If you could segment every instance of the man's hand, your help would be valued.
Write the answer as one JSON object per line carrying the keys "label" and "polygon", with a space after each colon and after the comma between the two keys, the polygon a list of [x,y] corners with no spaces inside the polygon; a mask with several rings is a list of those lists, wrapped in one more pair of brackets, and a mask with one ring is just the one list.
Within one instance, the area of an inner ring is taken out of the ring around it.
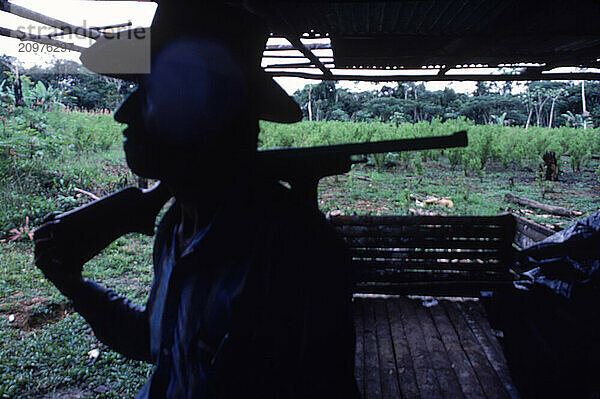
{"label": "man's hand", "polygon": [[34,231],[35,255],[35,264],[42,271],[46,278],[52,282],[65,296],[72,297],[77,289],[81,286],[82,280],[81,272],[82,272],[83,263],[74,261],[70,255],[73,250],[74,238],[77,234],[76,230],[69,232],[61,222],[60,220],[56,220],[57,213],[51,213],[43,220],[43,224]]}
{"label": "man's hand", "polygon": [[156,216],[164,204],[171,196],[169,190],[160,183],[150,189],[142,190],[135,187],[130,187],[65,213],[52,213],[45,218],[42,225],[34,231],[35,253],[35,263],[53,283],[66,295],[62,287],[66,289],[81,282],[82,266],[118,237],[131,232],[138,232],[150,235],[154,234]]}

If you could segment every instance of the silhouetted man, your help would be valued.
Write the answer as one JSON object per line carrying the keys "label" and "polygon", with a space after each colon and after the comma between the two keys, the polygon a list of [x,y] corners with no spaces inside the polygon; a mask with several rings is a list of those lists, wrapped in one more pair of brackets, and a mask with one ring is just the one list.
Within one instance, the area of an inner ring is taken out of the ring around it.
{"label": "silhouetted man", "polygon": [[[127,124],[124,147],[128,164],[137,175],[161,180],[176,199],[159,224],[154,247],[154,279],[146,307],[138,307],[96,283],[81,277],[82,264],[66,264],[68,240],[78,234],[51,217],[36,233],[36,264],[55,285],[74,302],[75,309],[88,321],[99,339],[122,354],[155,363],[154,373],[137,397],[252,398],[346,398],[358,396],[353,377],[354,347],[346,247],[321,214],[278,183],[262,177],[254,166],[259,118],[289,123],[301,119],[298,107],[259,67],[268,31],[258,18],[239,9],[224,7],[192,13],[178,3],[161,2],[151,30],[151,73],[128,75],[138,83],[138,89],[116,110],[115,120]],[[136,41],[100,40],[81,57],[86,67],[109,75],[111,65],[126,66],[128,54],[140,62]],[[100,241],[108,228],[100,217],[94,226]]]}

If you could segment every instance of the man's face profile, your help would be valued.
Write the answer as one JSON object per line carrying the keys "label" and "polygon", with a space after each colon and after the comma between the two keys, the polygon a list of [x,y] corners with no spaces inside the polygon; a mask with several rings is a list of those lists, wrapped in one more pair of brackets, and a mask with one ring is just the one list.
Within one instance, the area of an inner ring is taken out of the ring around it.
{"label": "man's face profile", "polygon": [[141,176],[153,178],[158,178],[157,174],[158,150],[157,143],[155,139],[155,135],[151,133],[150,128],[144,117],[148,107],[144,84],[141,80],[135,92],[130,95],[119,107],[116,111],[114,117],[116,121],[127,124],[127,127],[123,130],[124,140],[123,145],[126,156],[127,163],[133,172]]}
{"label": "man's face profile", "polygon": [[178,40],[166,46],[153,61],[151,73],[140,79],[138,89],[116,110],[115,119],[128,125],[124,132],[125,138],[124,147],[128,164],[137,175],[153,178],[165,178],[175,173],[180,173],[187,168],[201,166],[201,161],[214,158],[227,135],[232,134],[232,123],[244,107],[242,73],[232,57],[225,48],[204,41]]}

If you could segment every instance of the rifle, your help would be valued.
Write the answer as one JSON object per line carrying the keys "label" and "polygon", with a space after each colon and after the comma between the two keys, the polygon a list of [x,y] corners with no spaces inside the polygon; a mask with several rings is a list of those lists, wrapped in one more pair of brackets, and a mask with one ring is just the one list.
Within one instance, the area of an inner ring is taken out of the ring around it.
{"label": "rifle", "polygon": [[266,176],[289,183],[296,194],[316,207],[317,203],[317,188],[319,180],[324,177],[348,172],[352,164],[363,161],[356,161],[350,158],[354,155],[439,149],[468,146],[468,140],[466,131],[459,131],[451,135],[420,138],[403,139],[373,142],[299,148],[290,148],[266,150],[259,151],[257,155],[258,169]]}
{"label": "rifle", "polygon": [[[313,206],[317,207],[317,188],[319,180],[324,177],[348,172],[352,164],[360,161],[351,160],[353,155],[460,147],[467,145],[467,136],[464,130],[448,136],[406,139],[354,144],[348,144],[302,148],[289,148],[258,151],[256,156],[257,170],[259,176],[276,181],[284,181],[290,184],[292,192]],[[62,229],[78,232],[76,239],[83,245],[71,241],[68,262],[76,265],[87,262],[109,244],[122,235],[132,232],[153,235],[156,217],[171,195],[165,186],[160,183],[151,189],[142,189],[135,187],[129,187],[62,214],[55,216],[53,220],[59,220]],[[93,228],[100,220],[104,223],[101,229]]]}

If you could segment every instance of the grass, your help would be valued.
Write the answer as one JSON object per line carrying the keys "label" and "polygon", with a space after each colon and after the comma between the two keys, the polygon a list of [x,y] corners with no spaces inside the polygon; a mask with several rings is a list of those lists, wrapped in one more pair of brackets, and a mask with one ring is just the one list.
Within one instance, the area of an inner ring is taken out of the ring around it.
{"label": "grass", "polygon": [[[89,201],[88,197],[76,194],[75,186],[100,196],[136,182],[126,167],[118,137],[120,127],[107,116],[50,113],[46,115],[29,115],[24,121],[12,120],[8,126],[14,130],[12,137],[26,137],[24,143],[1,147],[0,224],[0,265],[0,398],[60,397],[129,398],[135,395],[152,371],[151,365],[129,360],[105,347],[94,336],[90,328],[65,299],[43,276],[33,264],[33,245],[27,238],[12,242],[6,241],[10,229],[22,226],[27,215],[35,228],[45,213],[55,209],[66,210]],[[460,165],[452,167],[447,158],[439,155],[424,160],[416,155],[387,156],[388,165],[356,164],[348,174],[324,178],[319,186],[319,206],[325,212],[337,211],[349,214],[409,214],[411,210],[449,215],[490,215],[508,211],[520,213],[537,221],[561,228],[575,220],[571,218],[545,217],[542,212],[531,211],[506,203],[503,198],[508,192],[550,204],[590,213],[600,208],[600,185],[594,172],[598,167],[597,161],[590,160],[579,173],[572,173],[567,156],[561,160],[561,182],[541,185],[535,173],[512,163],[506,168],[498,161],[491,160],[479,174],[466,176]],[[151,264],[152,238],[131,233],[117,240],[85,266],[84,274],[141,304],[145,302],[152,279]],[[418,206],[427,196],[446,197],[454,203],[452,208],[433,205]],[[100,349],[98,360],[90,359],[88,353],[93,349]],[[39,134],[26,130],[35,121]],[[29,141],[33,136],[39,139],[32,150]],[[93,131],[95,135],[86,135],[85,131]]]}
{"label": "grass", "polygon": [[[560,229],[573,222],[575,218],[560,217],[513,204],[504,201],[505,194],[510,193],[548,204],[582,212],[587,215],[600,209],[600,185],[597,181],[594,171],[596,164],[592,163],[580,173],[573,173],[564,168],[559,182],[547,182],[541,183],[536,173],[513,167],[505,170],[500,164],[490,163],[481,176],[465,176],[463,172],[457,168],[453,170],[446,160],[442,159],[438,161],[424,163],[422,173],[417,173],[397,164],[379,171],[372,165],[355,165],[347,175],[328,177],[322,180],[319,189],[319,205],[324,212],[338,211],[347,214],[371,214],[375,215],[396,214],[413,214],[417,211],[447,215],[492,215],[504,212],[516,213],[553,228]],[[415,198],[422,202],[428,196],[450,199],[453,204],[452,208],[435,204],[419,206]]]}
{"label": "grass", "polygon": [[83,189],[96,195],[101,196],[133,183],[134,177],[124,164],[124,158],[120,146],[121,126],[108,115],[78,114],[68,114],[61,111],[55,111],[44,113],[19,108],[6,117],[5,131],[0,136],[0,238],[11,229],[24,225],[27,216],[33,225],[39,224],[45,215],[54,210],[69,210],[90,200],[74,189]]}
{"label": "grass", "polygon": [[[33,245],[28,239],[5,242],[12,234],[9,229],[23,227],[26,216],[30,219],[30,227],[35,227],[48,212],[56,210],[66,211],[91,200],[74,189],[79,188],[100,196],[134,183],[135,179],[126,166],[120,144],[121,126],[113,121],[111,115],[68,114],[57,111],[43,114],[21,108],[7,118],[7,128],[0,140],[0,238],[4,239],[0,246],[0,398],[61,397],[78,397],[120,398],[133,397],[151,374],[151,365],[129,360],[104,346],[95,338],[91,329],[66,300],[33,264]],[[84,274],[129,297],[139,304],[145,303],[151,280],[151,238],[133,234],[118,239],[85,266]],[[100,349],[100,355],[95,361],[87,354],[93,349]]]}
{"label": "grass", "polygon": [[[89,397],[116,398],[133,397],[147,379],[151,371],[151,366],[140,362],[129,360],[104,346],[94,336],[91,329],[83,319],[75,313],[65,299],[42,275],[32,263],[32,243],[26,242],[0,244],[0,286],[2,294],[0,309],[0,397],[8,398],[55,397]],[[131,235],[117,240],[86,266],[85,275],[101,281],[118,292],[127,295],[140,304],[144,303],[151,278],[150,256],[151,238]],[[93,349],[100,349],[100,355],[95,362],[87,354]],[[12,314],[14,321],[8,322]]]}

